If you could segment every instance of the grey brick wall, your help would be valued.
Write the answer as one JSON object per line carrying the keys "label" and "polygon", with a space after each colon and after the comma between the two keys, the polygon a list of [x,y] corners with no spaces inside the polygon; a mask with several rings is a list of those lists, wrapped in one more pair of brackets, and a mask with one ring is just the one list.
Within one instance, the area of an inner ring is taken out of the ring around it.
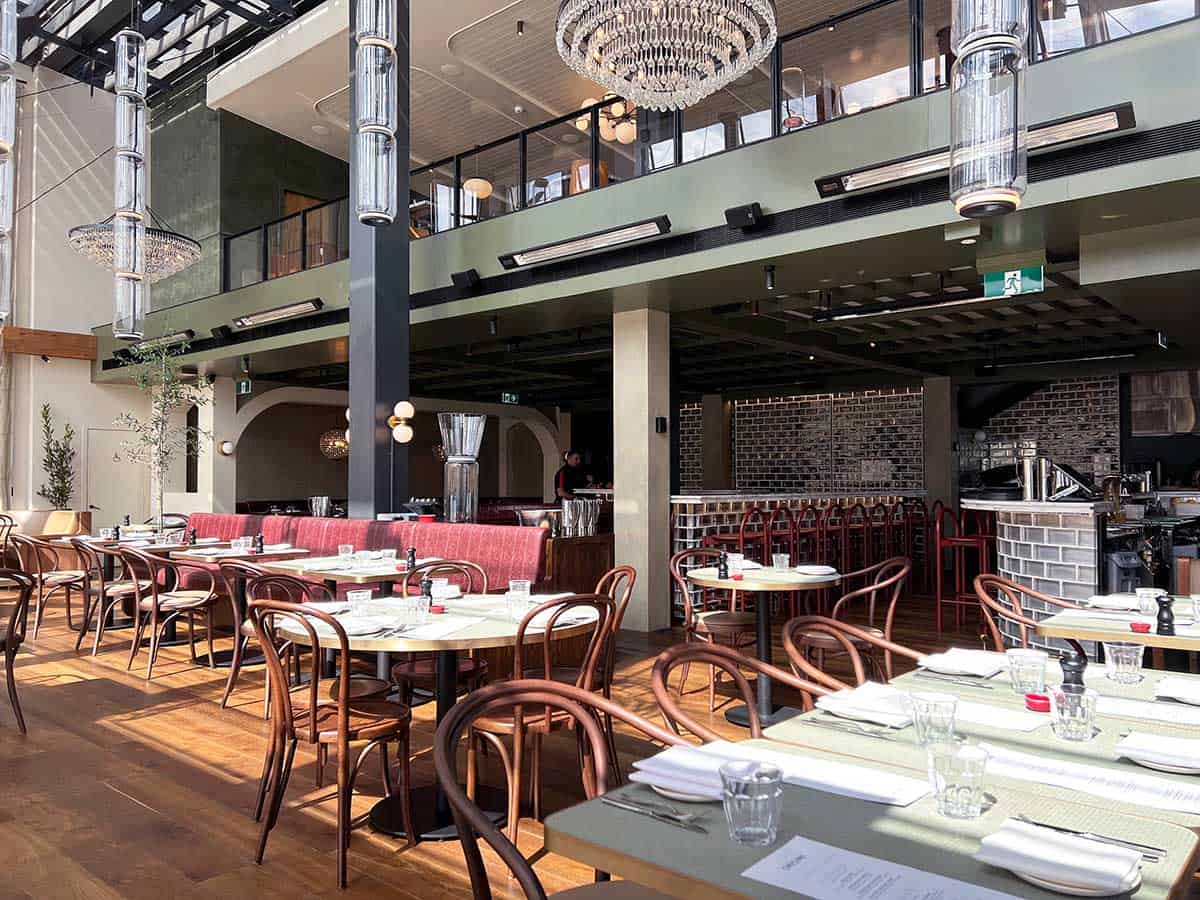
{"label": "grey brick wall", "polygon": [[702,467],[701,448],[702,430],[701,405],[698,403],[680,404],[677,418],[679,433],[680,490],[684,492],[701,490],[702,485]]}

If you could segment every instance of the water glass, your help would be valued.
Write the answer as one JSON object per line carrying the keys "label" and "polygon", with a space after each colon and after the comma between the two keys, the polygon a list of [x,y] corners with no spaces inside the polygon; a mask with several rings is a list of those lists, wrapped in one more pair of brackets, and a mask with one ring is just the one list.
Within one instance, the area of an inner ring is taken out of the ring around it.
{"label": "water glass", "polygon": [[1152,616],[1157,615],[1158,609],[1157,601],[1159,597],[1167,595],[1167,591],[1157,588],[1138,588],[1134,590],[1138,600],[1139,612],[1143,615]]}
{"label": "water glass", "polygon": [[397,558],[397,550],[394,548],[389,548],[379,551],[381,560],[382,560],[386,563],[394,563]]}
{"label": "water glass", "polygon": [[346,596],[350,609],[351,614],[357,616],[366,615],[368,611],[368,606],[372,598],[372,591],[369,589],[347,591]]}
{"label": "water glass", "polygon": [[431,592],[433,598],[439,600],[448,598],[452,594],[449,578],[438,577],[432,579]]}
{"label": "water glass", "polygon": [[414,596],[414,609],[415,613],[414,618],[416,625],[423,625],[427,624],[429,620],[431,603],[430,598],[422,596]]}
{"label": "water glass", "polygon": [[1076,742],[1084,742],[1092,740],[1096,735],[1095,722],[1098,693],[1090,688],[1081,690],[1074,686],[1069,685],[1049,691],[1050,695],[1053,731],[1060,739]]}
{"label": "water glass", "polygon": [[531,593],[531,581],[523,579],[509,580],[509,595],[518,596],[522,595],[527,599]]}
{"label": "water glass", "polygon": [[369,550],[359,550],[354,555],[354,564],[357,569],[367,569],[371,568],[374,558],[374,553]]}
{"label": "water glass", "polygon": [[354,549],[353,545],[347,544],[340,544],[338,547],[338,556],[340,563],[347,564],[352,560],[354,553]]}
{"label": "water glass", "polygon": [[1045,677],[1048,658],[1047,652],[1035,649],[1015,648],[1006,651],[1008,671],[1013,691],[1019,695],[1045,693]]}
{"label": "water glass", "polygon": [[771,558],[772,560],[772,566],[777,569],[785,569],[790,568],[790,555],[786,553],[774,553]]}
{"label": "water glass", "polygon": [[908,695],[907,705],[912,717],[918,743],[925,746],[953,741],[955,732],[955,722],[957,699],[954,695],[930,692],[915,692]]}
{"label": "water glass", "polygon": [[530,595],[517,593],[510,591],[505,596],[506,613],[510,620],[516,622],[520,622],[532,607]]}
{"label": "water glass", "polygon": [[1103,642],[1105,658],[1106,676],[1110,680],[1119,684],[1136,684],[1143,680],[1142,670],[1144,651],[1143,645],[1132,642]]}
{"label": "water glass", "polygon": [[723,787],[722,793],[724,810],[731,840],[736,843],[749,846],[764,847],[774,844],[777,839],[782,803],[782,771],[775,766],[747,761],[731,761],[723,764],[719,770]]}
{"label": "water glass", "polygon": [[927,749],[928,772],[931,787],[935,795],[938,813],[943,816],[960,819],[972,819],[981,816],[984,796],[984,784],[988,754],[981,747],[963,743],[943,742],[930,745]]}
{"label": "water glass", "polygon": [[102,540],[112,540],[114,536],[114,528],[100,528],[99,535]]}

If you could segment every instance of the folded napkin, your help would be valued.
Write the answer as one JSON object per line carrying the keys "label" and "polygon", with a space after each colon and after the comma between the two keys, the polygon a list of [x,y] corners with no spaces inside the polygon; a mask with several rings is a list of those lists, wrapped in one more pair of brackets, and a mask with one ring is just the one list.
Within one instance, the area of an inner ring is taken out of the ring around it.
{"label": "folded napkin", "polygon": [[1155,698],[1176,700],[1192,704],[1200,704],[1200,679],[1173,677],[1164,677],[1155,685]]}
{"label": "folded napkin", "polygon": [[952,648],[947,651],[927,656],[918,662],[919,667],[934,672],[950,675],[960,675],[990,678],[1007,667],[1006,655],[997,652],[959,648]]}
{"label": "folded napkin", "polygon": [[462,596],[461,586],[452,584],[448,585],[435,585],[432,588],[432,595],[434,600],[453,599],[458,598]]}
{"label": "folded napkin", "polygon": [[1115,894],[1132,890],[1139,883],[1141,854],[1136,851],[1088,840],[1008,818],[997,831],[983,838],[981,846],[974,858],[980,862],[1075,887]]}
{"label": "folded napkin", "polygon": [[1131,593],[1117,593],[1108,595],[1095,595],[1088,598],[1086,605],[1095,609],[1137,611],[1139,608],[1139,601],[1136,595]]}
{"label": "folded napkin", "polygon": [[281,543],[277,544],[268,544],[264,545],[264,552],[277,552],[292,549],[292,545],[289,543]]}
{"label": "folded napkin", "polygon": [[762,564],[752,560],[747,559],[743,559],[740,563],[741,570],[746,571],[757,570],[763,568]]}
{"label": "folded napkin", "polygon": [[141,547],[147,547],[151,546],[151,541],[142,539],[122,539],[119,543],[124,546],[136,548]]}
{"label": "folded napkin", "polygon": [[799,574],[811,576],[829,576],[838,575],[837,570],[833,567],[821,565],[797,565],[796,570]]}
{"label": "folded napkin", "polygon": [[[559,627],[582,624],[597,621],[599,613],[595,608],[579,607],[568,610],[555,621],[555,627]],[[537,614],[529,622],[528,629],[545,628],[551,618],[559,608],[555,607]],[[544,601],[537,599],[539,603]]]}
{"label": "folded napkin", "polygon": [[721,799],[722,787],[719,769],[727,761],[747,761],[775,765],[782,771],[784,781],[790,784],[867,801],[899,806],[907,806],[927,795],[930,790],[926,781],[862,766],[839,762],[793,752],[782,752],[758,745],[717,741],[699,747],[680,745],[669,748],[653,757],[635,762],[631,780],[716,799]]}
{"label": "folded napkin", "polygon": [[1183,768],[1200,769],[1200,739],[1188,739],[1133,731],[1115,745],[1116,758],[1126,758],[1133,761]]}
{"label": "folded napkin", "polygon": [[217,537],[202,537],[197,539],[197,544],[209,544],[220,543],[221,539]]}
{"label": "folded napkin", "polygon": [[861,686],[820,697],[816,703],[817,708],[841,717],[880,724],[894,728],[901,728],[910,724],[912,720],[907,705],[905,692],[893,687],[872,682],[866,682]]}
{"label": "folded napkin", "polygon": [[465,617],[446,614],[433,617],[434,621],[408,630],[397,636],[404,639],[417,640],[437,640],[466,629],[486,620],[482,617]]}

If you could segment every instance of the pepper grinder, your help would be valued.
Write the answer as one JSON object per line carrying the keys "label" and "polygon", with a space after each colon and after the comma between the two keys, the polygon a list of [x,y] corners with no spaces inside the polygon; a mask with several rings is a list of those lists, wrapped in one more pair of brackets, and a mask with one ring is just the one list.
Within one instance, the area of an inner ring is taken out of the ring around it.
{"label": "pepper grinder", "polygon": [[432,601],[432,590],[433,582],[431,578],[426,577],[421,580],[420,585],[421,594],[422,598]]}
{"label": "pepper grinder", "polygon": [[119,541],[121,537],[121,526],[119,523],[115,523],[113,527],[113,541]]}
{"label": "pepper grinder", "polygon": [[717,566],[718,574],[718,578],[722,580],[727,580],[730,576],[727,554],[723,551],[719,557]]}
{"label": "pepper grinder", "polygon": [[265,552],[264,537],[262,533],[258,533],[255,537],[254,542],[254,549],[256,554],[262,554]]}
{"label": "pepper grinder", "polygon": [[1173,610],[1172,606],[1173,600],[1170,596],[1161,596],[1157,598],[1158,607],[1157,620],[1157,634],[1170,636],[1175,635],[1175,624]]}
{"label": "pepper grinder", "polygon": [[415,546],[410,546],[407,551],[406,563],[408,571],[411,571],[415,569],[417,565],[417,555]]}
{"label": "pepper grinder", "polygon": [[124,515],[123,525],[127,527],[131,525],[131,517],[129,513]]}
{"label": "pepper grinder", "polygon": [[1064,650],[1060,657],[1060,664],[1062,671],[1062,685],[1064,689],[1073,688],[1079,690],[1084,690],[1084,673],[1088,664],[1086,656],[1074,650]]}
{"label": "pepper grinder", "polygon": [[198,542],[197,528],[190,528],[188,535],[188,544],[191,546],[195,546]]}

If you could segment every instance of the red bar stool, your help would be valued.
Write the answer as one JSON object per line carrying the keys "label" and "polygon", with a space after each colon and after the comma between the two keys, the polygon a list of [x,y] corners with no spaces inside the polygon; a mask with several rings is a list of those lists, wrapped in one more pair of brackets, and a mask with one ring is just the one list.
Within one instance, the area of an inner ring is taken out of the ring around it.
{"label": "red bar stool", "polygon": [[819,526],[819,551],[816,563],[832,566],[840,571],[851,571],[844,566],[846,545],[846,533],[845,529],[846,515],[845,511],[839,503],[833,502],[821,510],[821,516]]}
{"label": "red bar stool", "polygon": [[769,535],[768,520],[766,514],[762,508],[756,505],[746,511],[741,520],[738,532],[738,552],[742,553],[746,559],[752,560],[764,564],[769,563]]}
{"label": "red bar stool", "polygon": [[777,552],[788,554],[789,565],[796,564],[797,537],[796,532],[796,519],[791,509],[782,505],[774,509],[767,520],[766,531],[769,536],[768,547],[768,555],[763,564],[770,564],[770,555]]}
{"label": "red bar stool", "polygon": [[[955,515],[952,509],[937,500],[931,513],[934,536],[933,542],[936,592],[936,625],[938,635],[942,633],[943,604],[954,606],[956,626],[960,631],[964,623],[964,610],[969,607],[979,610],[978,599],[971,589],[967,569],[967,553],[975,552],[979,574],[989,574],[991,549],[995,537],[977,530],[968,532],[965,520]],[[948,549],[953,554],[954,591],[950,596],[946,596],[944,554]],[[973,523],[970,528],[980,527]]]}
{"label": "red bar stool", "polygon": [[872,559],[870,515],[864,503],[856,502],[848,508],[843,519],[844,545],[842,558],[844,567],[840,571],[855,571],[871,566]]}
{"label": "red bar stool", "polygon": [[881,501],[869,508],[867,522],[867,544],[870,550],[870,558],[868,562],[887,559],[898,554],[902,546],[898,541],[898,532],[894,516],[894,509]]}

